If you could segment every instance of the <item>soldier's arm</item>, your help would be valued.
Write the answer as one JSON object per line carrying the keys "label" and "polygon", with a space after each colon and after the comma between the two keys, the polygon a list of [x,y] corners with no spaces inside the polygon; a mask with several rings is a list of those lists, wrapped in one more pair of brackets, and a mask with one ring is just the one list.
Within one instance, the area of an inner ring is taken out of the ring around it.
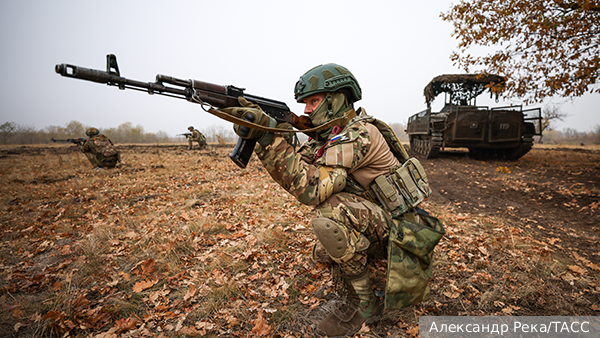
{"label": "soldier's arm", "polygon": [[89,143],[92,141],[90,140],[86,141],[81,144],[78,144],[79,149],[83,152],[90,152],[91,150]]}
{"label": "soldier's arm", "polygon": [[347,174],[346,168],[340,167],[317,165],[307,162],[303,158],[302,154],[295,151],[293,146],[290,145],[281,134],[275,134],[273,141],[265,147],[259,145],[256,150],[257,155],[273,179],[287,191],[297,198],[301,203],[309,205],[316,205],[325,201],[329,196],[342,190],[345,186]]}

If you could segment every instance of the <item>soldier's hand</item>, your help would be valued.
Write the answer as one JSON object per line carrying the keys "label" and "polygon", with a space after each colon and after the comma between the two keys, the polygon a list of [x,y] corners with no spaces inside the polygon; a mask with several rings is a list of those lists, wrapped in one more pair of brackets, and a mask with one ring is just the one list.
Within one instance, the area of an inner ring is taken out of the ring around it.
{"label": "soldier's hand", "polygon": [[[282,135],[289,145],[294,145],[294,134],[292,133],[282,133]],[[288,129],[291,131],[293,131],[293,127],[290,123],[286,122],[284,123],[279,123],[277,126],[277,128],[282,129]]]}
{"label": "soldier's hand", "polygon": [[[259,106],[249,101],[242,97],[238,97],[238,101],[242,107],[231,107],[220,109],[222,111],[228,114],[239,118],[244,119],[256,124],[268,127],[273,127],[277,124],[275,120],[263,112]],[[261,144],[271,140],[261,140],[266,136],[270,135],[270,139],[272,139],[272,133],[268,133],[264,131],[251,128],[242,127],[238,125],[234,125],[234,130],[236,134],[245,139],[257,139]]]}

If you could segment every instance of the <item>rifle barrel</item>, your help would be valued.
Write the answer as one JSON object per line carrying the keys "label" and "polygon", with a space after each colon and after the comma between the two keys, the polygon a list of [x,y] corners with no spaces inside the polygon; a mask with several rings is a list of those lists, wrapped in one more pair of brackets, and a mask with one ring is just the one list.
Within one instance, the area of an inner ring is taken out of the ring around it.
{"label": "rifle barrel", "polygon": [[188,100],[191,99],[193,93],[190,87],[185,87],[182,89],[165,86],[159,82],[144,82],[125,78],[108,72],[76,66],[68,64],[60,64],[55,66],[55,72],[63,76],[90,81],[98,83],[106,84],[124,89],[128,87],[132,89],[146,89],[149,94],[160,94],[167,93],[175,95],[179,98]]}
{"label": "rifle barrel", "polygon": [[[85,68],[69,64],[57,64],[54,71],[63,76],[116,86],[120,89],[131,89],[145,91],[149,94],[158,94],[176,98],[185,99],[189,102],[198,103],[206,102],[218,108],[222,108],[240,105],[238,98],[243,97],[256,104],[266,113],[280,122],[288,122],[297,128],[302,130],[311,128],[312,124],[308,116],[298,116],[291,112],[287,105],[283,102],[243,93],[245,89],[233,86],[223,86],[195,80],[184,80],[160,74],[156,75],[156,82],[145,82],[128,79],[120,76],[115,54],[108,54],[106,71]],[[239,167],[245,168],[253,151],[256,141],[240,138],[233,152],[230,156]]]}

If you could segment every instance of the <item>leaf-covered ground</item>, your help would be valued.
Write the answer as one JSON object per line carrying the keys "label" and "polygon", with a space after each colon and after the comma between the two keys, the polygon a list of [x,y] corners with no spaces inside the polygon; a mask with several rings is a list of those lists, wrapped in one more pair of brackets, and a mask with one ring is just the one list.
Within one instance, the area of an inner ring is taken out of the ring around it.
{"label": "leaf-covered ground", "polygon": [[[314,326],[339,298],[335,274],[330,267],[310,262],[309,249],[314,240],[310,225],[311,208],[301,205],[276,184],[253,157],[247,169],[239,169],[228,158],[231,147],[212,146],[206,151],[187,151],[187,145],[121,145],[123,166],[114,170],[93,170],[77,148],[66,146],[0,147],[0,224],[2,232],[0,251],[0,335],[10,337],[187,337],[312,337]],[[535,149],[516,163],[476,162],[459,153],[444,154],[440,159],[423,161],[435,192],[424,207],[444,221],[447,233],[436,250],[431,299],[407,310],[389,310],[356,337],[414,337],[420,315],[599,315],[600,307],[598,224],[600,152]],[[384,290],[385,262],[378,262],[372,271],[378,292]]]}

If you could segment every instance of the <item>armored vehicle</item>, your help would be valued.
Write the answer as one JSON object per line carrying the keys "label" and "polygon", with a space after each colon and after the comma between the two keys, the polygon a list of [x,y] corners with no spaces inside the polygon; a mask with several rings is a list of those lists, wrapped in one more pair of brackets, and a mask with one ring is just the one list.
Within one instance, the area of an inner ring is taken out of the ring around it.
{"label": "armored vehicle", "polygon": [[[533,147],[533,135],[541,135],[541,108],[523,109],[522,105],[499,107],[476,106],[476,98],[486,90],[492,95],[496,95],[496,100],[504,87],[505,79],[497,75],[469,74],[441,75],[434,78],[424,89],[427,109],[411,116],[408,120],[406,131],[410,139],[410,148],[424,158],[434,158],[445,148],[468,148],[470,156],[480,159],[496,159],[516,160],[523,156]],[[440,112],[431,112],[431,104],[436,96],[443,92],[445,96],[444,105]]]}

